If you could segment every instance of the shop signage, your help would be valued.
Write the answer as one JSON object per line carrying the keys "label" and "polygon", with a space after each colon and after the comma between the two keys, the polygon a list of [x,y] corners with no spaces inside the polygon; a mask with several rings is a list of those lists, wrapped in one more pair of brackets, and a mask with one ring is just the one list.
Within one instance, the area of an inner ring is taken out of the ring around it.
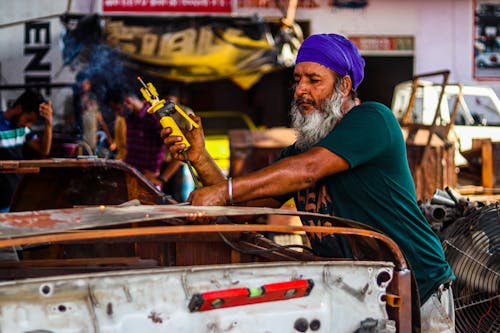
{"label": "shop signage", "polygon": [[102,13],[135,13],[139,14],[150,13],[222,13],[226,14],[232,12],[232,0],[102,0]]}
{"label": "shop signage", "polygon": [[410,36],[349,36],[349,39],[353,41],[357,46],[361,52],[366,51],[395,51],[393,52],[400,51],[413,52],[414,48],[414,37]]}
{"label": "shop signage", "polygon": [[109,81],[115,82],[120,73],[126,70],[140,73],[140,75],[161,77],[165,79],[184,82],[199,82],[230,79],[244,89],[248,89],[260,79],[263,74],[283,68],[277,58],[278,49],[267,23],[254,17],[228,17],[208,16],[191,16],[147,17],[115,16],[107,17],[103,26],[102,36],[94,39],[89,37],[92,31],[96,31],[99,21],[91,18],[82,18],[75,29],[68,31],[64,40],[65,63],[70,66],[83,66],[88,75],[110,76]]}
{"label": "shop signage", "polygon": [[[47,84],[51,84],[51,63],[46,57],[50,49],[51,43],[50,22],[29,22],[25,24],[24,45],[24,55],[31,58],[24,69],[25,83],[28,84],[37,84],[42,83]],[[47,95],[50,95],[50,88],[46,88]]]}

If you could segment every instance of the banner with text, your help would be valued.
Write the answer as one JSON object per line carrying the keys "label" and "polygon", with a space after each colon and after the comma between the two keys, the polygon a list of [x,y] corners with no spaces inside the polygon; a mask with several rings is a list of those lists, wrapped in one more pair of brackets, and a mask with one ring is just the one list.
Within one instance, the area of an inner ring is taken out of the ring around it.
{"label": "banner with text", "polygon": [[222,13],[226,14],[232,12],[232,0],[102,0],[102,13],[138,13],[142,14],[147,13]]}
{"label": "banner with text", "polygon": [[246,90],[257,82],[263,74],[278,69],[277,56],[273,38],[265,22],[252,18],[210,17],[201,17],[139,18],[107,18],[103,36],[105,42],[124,56],[125,66],[145,73],[183,82],[198,82],[222,79],[231,79]]}

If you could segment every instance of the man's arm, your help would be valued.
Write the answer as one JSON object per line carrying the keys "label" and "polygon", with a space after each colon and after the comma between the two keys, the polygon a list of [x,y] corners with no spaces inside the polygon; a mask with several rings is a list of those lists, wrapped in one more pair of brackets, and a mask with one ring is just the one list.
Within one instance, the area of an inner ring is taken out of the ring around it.
{"label": "man's arm", "polygon": [[[321,147],[314,147],[306,152],[298,155],[285,158],[269,166],[249,174],[232,179],[232,199],[233,203],[238,205],[246,202],[276,197],[310,187],[320,179],[332,174],[340,172],[348,169],[349,165],[346,160],[325,148]],[[192,192],[188,200],[194,205],[225,205],[229,203],[229,197],[228,182],[221,182],[211,186],[206,186]]]}
{"label": "man's arm", "polygon": [[27,144],[38,153],[41,157],[45,157],[49,156],[52,140],[52,129],[53,113],[52,104],[50,101],[47,103],[41,103],[39,107],[39,112],[40,116],[44,118],[45,122],[44,131],[41,138],[34,140],[28,143]]}
{"label": "man's arm", "polygon": [[[346,160],[326,149],[321,147],[315,147],[309,151],[296,156],[285,158],[267,167],[252,173],[232,179],[233,203],[238,205],[278,207],[282,204],[273,198],[293,192],[310,186],[320,179],[328,175],[348,169],[349,165]],[[191,146],[187,151],[187,155],[195,168],[204,186],[200,189],[193,191],[188,200],[195,205],[229,205],[229,194],[228,181],[213,159],[205,148],[202,128],[200,118],[195,116],[191,116],[201,127],[184,133]],[[184,160],[181,151],[186,147],[182,144],[175,144],[183,139],[176,136],[171,136],[171,128],[162,129],[161,136],[173,157],[180,160]]]}
{"label": "man's arm", "polygon": [[114,140],[104,119],[101,112],[99,110],[97,113],[97,119],[99,124],[106,135],[107,140],[109,144],[110,150],[113,151],[116,149],[116,145],[114,144]]}

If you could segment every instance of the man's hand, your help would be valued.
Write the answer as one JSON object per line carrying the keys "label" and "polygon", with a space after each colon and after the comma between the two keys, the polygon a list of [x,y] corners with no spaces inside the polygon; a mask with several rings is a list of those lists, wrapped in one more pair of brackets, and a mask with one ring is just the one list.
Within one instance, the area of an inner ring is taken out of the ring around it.
{"label": "man's hand", "polygon": [[188,200],[192,205],[199,206],[223,206],[227,205],[228,197],[227,182],[222,182],[212,186],[207,186],[197,189],[190,193]]}
{"label": "man's hand", "polygon": [[[216,184],[225,180],[225,176],[208,152],[205,147],[205,142],[203,130],[200,118],[193,114],[188,115],[200,126],[189,131],[182,131],[191,146],[186,152],[187,157],[197,172],[200,180],[206,186]],[[186,148],[185,144],[179,143],[182,141],[182,137],[178,136],[171,136],[172,130],[171,128],[166,128],[161,131],[160,135],[167,147],[172,157],[177,160],[185,161],[182,151]]]}
{"label": "man's hand", "polygon": [[40,104],[38,109],[40,117],[45,118],[45,126],[44,131],[41,137],[31,141],[28,144],[33,150],[39,153],[40,157],[44,158],[49,156],[51,148],[52,140],[52,133],[53,113],[52,104],[49,100],[49,102]]}
{"label": "man's hand", "polygon": [[[205,143],[203,129],[201,123],[201,119],[195,115],[189,115],[199,126],[199,128],[194,128],[189,131],[182,131],[191,146],[187,151],[187,156],[190,161],[194,163],[198,162],[206,152],[205,149]],[[182,151],[186,148],[185,144],[178,143],[182,141],[182,137],[178,136],[171,136],[172,130],[169,126],[168,128],[163,128],[160,135],[167,147],[172,157],[178,160],[184,161],[184,157]]]}
{"label": "man's hand", "polygon": [[53,118],[53,114],[52,103],[53,102],[49,101],[46,103],[41,103],[39,106],[39,115],[43,118],[45,119],[45,126],[52,126]]}

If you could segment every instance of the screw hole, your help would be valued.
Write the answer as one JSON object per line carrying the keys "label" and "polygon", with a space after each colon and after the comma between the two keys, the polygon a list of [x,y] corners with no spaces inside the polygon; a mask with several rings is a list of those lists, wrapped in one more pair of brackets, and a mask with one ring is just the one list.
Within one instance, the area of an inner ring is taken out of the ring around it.
{"label": "screw hole", "polygon": [[319,329],[321,325],[321,324],[320,320],[317,319],[313,319],[310,323],[310,329],[314,331],[320,330]]}
{"label": "screw hole", "polygon": [[41,290],[42,294],[47,295],[49,295],[51,292],[51,287],[48,285],[43,285],[40,290]]}
{"label": "screw hole", "polygon": [[382,285],[382,284],[387,282],[391,279],[391,275],[386,271],[383,271],[378,274],[376,280],[377,280],[377,284],[380,288]]}

